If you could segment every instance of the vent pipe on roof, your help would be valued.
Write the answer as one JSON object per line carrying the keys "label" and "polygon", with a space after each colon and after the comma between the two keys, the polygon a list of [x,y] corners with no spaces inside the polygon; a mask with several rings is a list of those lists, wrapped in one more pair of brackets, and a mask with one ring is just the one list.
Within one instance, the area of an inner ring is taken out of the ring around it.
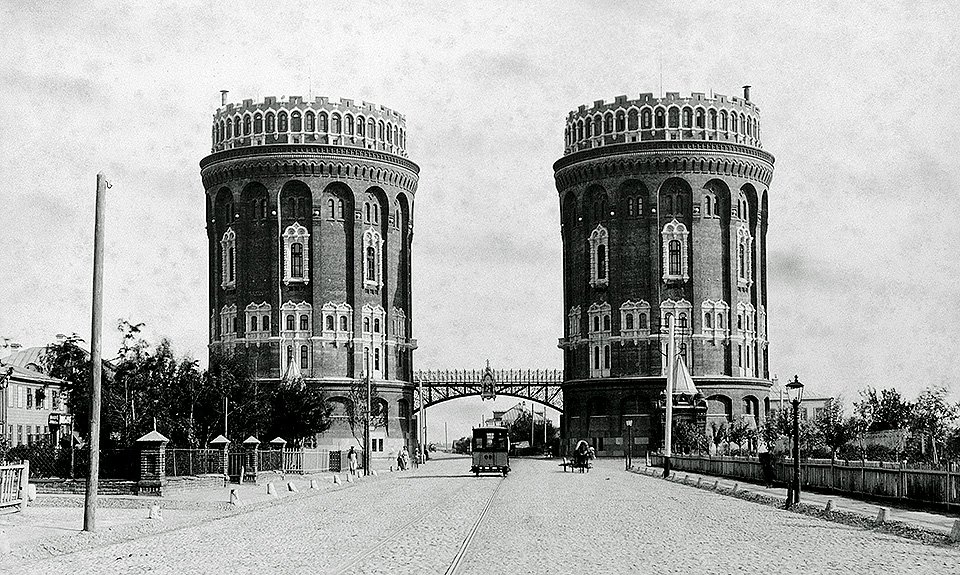
{"label": "vent pipe on roof", "polygon": [[743,88],[743,94],[744,100],[749,101],[750,101],[750,90],[751,86],[749,85],[744,85]]}
{"label": "vent pipe on roof", "polygon": [[220,90],[221,96],[221,105],[224,106],[226,105],[229,92],[228,90]]}

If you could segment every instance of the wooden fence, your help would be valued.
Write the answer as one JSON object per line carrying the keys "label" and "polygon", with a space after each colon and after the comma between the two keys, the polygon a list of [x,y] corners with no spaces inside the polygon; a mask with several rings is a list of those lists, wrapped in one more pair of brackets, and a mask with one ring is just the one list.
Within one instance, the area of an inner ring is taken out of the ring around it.
{"label": "wooden fence", "polygon": [[[960,466],[952,462],[941,468],[918,468],[896,463],[817,460],[802,460],[800,466],[801,488],[845,494],[900,500],[944,507],[949,510],[960,509]],[[757,458],[724,456],[672,456],[670,465],[674,470],[740,479],[758,483],[764,483],[762,466]],[[793,475],[792,460],[781,460],[773,464],[774,481],[785,485]],[[662,467],[664,458],[660,455],[650,454],[651,465]]]}
{"label": "wooden fence", "polygon": [[6,465],[0,465],[0,508],[15,506],[22,510],[26,497],[26,493],[29,471],[29,462],[25,461],[20,464]]}

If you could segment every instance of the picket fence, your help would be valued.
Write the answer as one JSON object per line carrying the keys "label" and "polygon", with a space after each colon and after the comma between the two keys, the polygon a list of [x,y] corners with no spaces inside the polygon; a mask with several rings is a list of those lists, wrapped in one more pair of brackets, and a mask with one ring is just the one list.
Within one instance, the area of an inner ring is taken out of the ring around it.
{"label": "picket fence", "polygon": [[29,462],[24,462],[20,464],[8,465],[0,465],[0,508],[3,508],[15,506],[22,510],[25,499],[25,495],[29,471]]}
{"label": "picket fence", "polygon": [[[801,460],[800,469],[801,489],[823,490],[835,493],[884,498],[944,507],[949,510],[960,509],[960,465],[949,463],[940,468],[919,468],[900,463],[816,460]],[[671,466],[673,470],[739,479],[763,484],[764,479],[762,466],[758,459],[753,457],[711,456],[671,456]],[[792,460],[780,460],[773,464],[774,481],[785,485],[793,475]],[[651,465],[663,467],[663,455],[650,454]]]}

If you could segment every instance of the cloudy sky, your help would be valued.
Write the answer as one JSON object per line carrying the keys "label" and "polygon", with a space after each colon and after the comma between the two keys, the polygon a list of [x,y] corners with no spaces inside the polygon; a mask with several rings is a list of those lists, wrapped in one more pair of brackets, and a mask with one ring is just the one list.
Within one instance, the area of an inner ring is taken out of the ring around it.
{"label": "cloudy sky", "polygon": [[[5,2],[0,11],[0,180],[5,208],[0,230],[0,334],[28,345],[42,344],[59,332],[89,336],[94,174],[103,169],[113,182],[108,203],[105,311],[108,350],[119,344],[112,326],[118,317],[146,323],[154,336],[168,336],[180,351],[204,358],[207,339],[204,210],[198,163],[210,150],[210,120],[224,88],[232,99],[321,95],[369,100],[406,114],[409,156],[421,166],[414,245],[414,335],[419,339],[416,367],[481,367],[486,358],[496,367],[561,368],[561,247],[552,164],[562,153],[564,117],[579,104],[661,90],[668,91],[736,94],[747,83],[762,114],[764,147],[777,157],[770,197],[769,253],[771,369],[783,379],[796,373],[814,390],[853,397],[865,385],[901,387],[910,397],[928,383],[949,385],[960,366],[955,330],[960,323],[960,238],[957,233],[960,121],[954,101],[960,87],[960,9],[949,3],[825,3],[773,9],[764,4],[673,2],[466,3],[262,2],[99,3],[87,2]],[[479,399],[438,406],[431,423],[479,421]]]}

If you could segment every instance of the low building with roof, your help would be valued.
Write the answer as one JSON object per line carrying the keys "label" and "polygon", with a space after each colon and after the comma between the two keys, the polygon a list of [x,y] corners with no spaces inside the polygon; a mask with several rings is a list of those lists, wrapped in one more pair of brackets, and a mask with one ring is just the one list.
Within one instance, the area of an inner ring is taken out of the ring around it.
{"label": "low building with roof", "polygon": [[64,435],[72,431],[71,419],[67,405],[64,381],[47,375],[43,367],[43,354],[46,348],[42,346],[25,348],[16,346],[13,353],[4,358],[0,358],[0,435],[7,446],[28,445],[48,439],[55,443]]}

